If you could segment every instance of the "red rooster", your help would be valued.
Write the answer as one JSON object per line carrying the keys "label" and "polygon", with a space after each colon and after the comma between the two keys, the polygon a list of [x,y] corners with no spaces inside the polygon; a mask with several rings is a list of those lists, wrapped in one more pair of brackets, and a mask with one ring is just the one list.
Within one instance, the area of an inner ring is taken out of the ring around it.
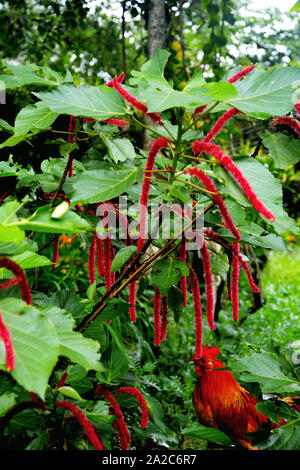
{"label": "red rooster", "polygon": [[[225,433],[235,442],[250,450],[255,450],[246,434],[255,431],[264,424],[270,425],[268,417],[256,410],[256,405],[257,401],[246,389],[239,385],[229,370],[217,370],[225,368],[224,364],[216,357],[219,353],[219,348],[211,347],[207,345],[201,358],[195,361],[196,365],[196,373],[198,377],[197,383],[193,395],[193,404],[200,423],[206,426],[217,428]],[[270,427],[277,427],[277,424]]]}

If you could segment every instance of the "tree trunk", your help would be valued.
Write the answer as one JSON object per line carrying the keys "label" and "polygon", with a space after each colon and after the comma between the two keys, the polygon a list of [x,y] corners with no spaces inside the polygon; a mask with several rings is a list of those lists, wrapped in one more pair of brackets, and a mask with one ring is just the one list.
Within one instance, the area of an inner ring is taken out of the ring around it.
{"label": "tree trunk", "polygon": [[154,56],[157,48],[165,48],[166,35],[165,33],[166,27],[165,8],[165,4],[164,0],[151,0],[150,3],[148,25],[148,55],[150,60]]}

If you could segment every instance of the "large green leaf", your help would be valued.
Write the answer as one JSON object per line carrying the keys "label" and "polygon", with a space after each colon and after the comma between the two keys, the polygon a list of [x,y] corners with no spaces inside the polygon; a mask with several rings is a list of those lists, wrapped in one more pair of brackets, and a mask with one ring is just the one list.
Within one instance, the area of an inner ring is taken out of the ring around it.
{"label": "large green leaf", "polygon": [[290,422],[285,425],[272,430],[270,435],[267,440],[263,442],[258,444],[260,450],[266,450],[300,450],[300,417]]}
{"label": "large green leaf", "polygon": [[[11,373],[14,379],[27,390],[34,392],[44,399],[45,392],[49,377],[57,360],[59,348],[59,342],[57,334],[52,324],[45,314],[33,307],[30,307],[21,300],[13,298],[7,298],[0,301],[0,306],[4,321],[11,334],[13,347],[16,361],[14,370]],[[0,352],[0,362],[4,364],[3,348]]]}
{"label": "large green leaf", "polygon": [[274,162],[276,167],[284,169],[285,168],[296,163],[300,160],[300,147],[299,142],[300,141],[283,134],[265,134],[263,137],[263,144],[267,147]]}
{"label": "large green leaf", "polygon": [[213,442],[223,445],[229,446],[234,444],[229,437],[221,431],[217,429],[209,427],[204,426],[199,423],[195,423],[189,426],[182,430],[183,435],[187,436],[191,436]]}
{"label": "large green leaf", "polygon": [[124,100],[120,97],[119,93],[109,87],[103,86],[98,87],[87,85],[83,85],[76,87],[69,85],[62,85],[50,91],[35,93],[38,98],[46,102],[51,110],[59,114],[68,114],[76,116],[81,116],[93,118],[101,121],[112,117],[126,115],[126,110]]}
{"label": "large green leaf", "polygon": [[26,85],[53,86],[58,86],[66,80],[60,73],[54,71],[48,67],[40,67],[31,63],[26,65],[11,65],[6,68],[14,74],[12,75],[0,75],[0,79],[5,85],[6,89],[11,89]]}
{"label": "large green leaf", "polygon": [[117,252],[117,253],[111,264],[111,272],[114,272],[120,269],[132,255],[136,252],[137,248],[136,246],[127,246],[122,248]]}
{"label": "large green leaf", "polygon": [[17,395],[15,393],[11,393],[7,392],[0,396],[0,417],[2,416],[11,408],[16,404],[16,399],[15,399]]}
{"label": "large green leaf", "polygon": [[254,354],[246,356],[235,362],[232,367],[243,372],[241,379],[247,382],[259,382],[262,392],[278,392],[276,393],[284,392],[288,393],[293,392],[300,392],[300,382],[284,374],[281,369],[275,355],[270,353],[254,353]]}
{"label": "large green leaf", "polygon": [[99,352],[99,343],[89,338],[84,337],[81,333],[73,331],[74,324],[74,320],[71,315],[56,307],[49,307],[44,307],[44,311],[49,319],[53,324],[59,340],[59,355],[67,357],[73,362],[78,364],[87,370],[102,370],[99,360],[100,359]]}
{"label": "large green leaf", "polygon": [[[280,183],[265,166],[255,159],[247,157],[235,159],[236,164],[242,172],[245,177],[249,182],[254,192],[267,208],[275,215],[276,219],[272,224],[275,230],[279,235],[289,231],[297,232],[299,230],[294,220],[287,215],[283,209],[282,198],[282,188]],[[235,181],[220,165],[214,169],[216,175],[220,175],[224,179],[225,187],[222,187],[222,190],[231,195],[236,201],[245,206],[250,206],[252,207],[237,183]]]}
{"label": "large green leaf", "polygon": [[127,160],[134,160],[136,156],[135,150],[130,140],[113,137],[111,138],[107,135],[101,133],[101,137],[108,150],[108,152],[111,158],[115,163],[122,162]]}
{"label": "large green leaf", "polygon": [[136,182],[137,168],[129,170],[114,171],[104,170],[89,170],[75,177],[74,182],[74,192],[72,195],[72,200],[71,204],[75,205],[79,203],[97,203],[110,200],[126,192],[126,190]]}
{"label": "large green leaf", "polygon": [[282,68],[276,68],[270,71],[256,70],[252,71],[248,76],[236,83],[238,94],[235,98],[228,100],[229,104],[246,114],[256,117],[263,118],[268,118],[269,116],[284,115],[290,112],[294,105],[292,97],[294,91],[293,87],[300,78],[300,69],[296,67],[284,67]]}
{"label": "large green leaf", "polygon": [[31,251],[25,251],[12,257],[11,259],[22,267],[22,269],[28,269],[43,266],[47,266],[52,264],[52,261],[50,260],[46,257],[38,254]]}
{"label": "large green leaf", "polygon": [[151,279],[153,284],[160,290],[163,295],[166,295],[168,291],[173,285],[178,283],[182,276],[189,276],[189,270],[185,263],[179,260],[172,257],[158,261],[153,267],[151,273]]}
{"label": "large green leaf", "polygon": [[112,383],[116,381],[126,374],[128,370],[128,361],[126,353],[119,347],[114,339],[113,339],[110,344],[109,348],[105,352],[103,355],[103,359],[105,366],[105,371],[97,374],[97,376],[100,380],[105,382]]}
{"label": "large green leaf", "polygon": [[53,210],[50,205],[46,205],[39,208],[30,216],[26,219],[22,219],[9,225],[17,226],[27,230],[34,230],[38,232],[59,233],[76,233],[88,231],[91,227],[86,220],[83,219],[77,214],[74,211],[70,210],[60,219],[55,219],[51,217]]}
{"label": "large green leaf", "polygon": [[20,111],[16,117],[15,122],[14,134],[18,136],[26,134],[33,129],[47,129],[54,121],[57,118],[58,114],[53,112],[44,102],[39,102],[35,104],[27,106]]}

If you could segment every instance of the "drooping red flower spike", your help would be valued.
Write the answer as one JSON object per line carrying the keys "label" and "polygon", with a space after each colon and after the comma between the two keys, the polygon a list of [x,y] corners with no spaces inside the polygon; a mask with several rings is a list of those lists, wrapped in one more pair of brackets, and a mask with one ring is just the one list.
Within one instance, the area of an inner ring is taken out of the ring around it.
{"label": "drooping red flower spike", "polygon": [[236,227],[224,202],[223,199],[218,192],[211,178],[206,175],[204,171],[196,167],[191,168],[184,169],[184,173],[188,173],[192,176],[197,177],[202,183],[206,189],[212,193],[211,196],[213,200],[216,204],[224,221],[225,225],[235,238],[238,240],[241,238],[238,230]]}
{"label": "drooping red flower spike", "polygon": [[242,112],[235,108],[231,108],[222,115],[216,122],[210,131],[205,137],[203,141],[204,142],[209,142],[216,137],[217,134],[219,133],[226,123],[228,121],[233,117],[238,114],[242,114],[240,113]]}
{"label": "drooping red flower spike", "polygon": [[[232,258],[232,272],[231,293],[232,305],[233,315],[233,319],[234,321],[238,321],[239,313],[239,281],[240,267],[239,258],[235,253]],[[233,242],[232,244],[234,249],[239,255],[240,251],[239,242]]]}
{"label": "drooping red flower spike", "polygon": [[200,106],[196,108],[195,109],[193,115],[193,116],[197,116],[195,115],[202,113],[207,107],[207,105],[203,105],[201,106]]}
{"label": "drooping red flower spike", "polygon": [[32,303],[31,293],[27,278],[22,269],[18,264],[11,260],[5,257],[1,258],[0,259],[0,268],[6,268],[6,269],[11,271],[16,277],[17,281],[21,294],[22,300],[24,300],[27,304],[31,305]]}
{"label": "drooping red flower spike", "polygon": [[88,267],[89,276],[90,284],[91,285],[95,282],[96,278],[95,273],[95,265],[96,253],[96,249],[97,235],[95,234],[93,238],[92,242],[89,248]]}
{"label": "drooping red flower spike", "polygon": [[3,319],[2,314],[0,311],[0,338],[2,338],[4,345],[6,353],[6,367],[8,371],[12,371],[14,369],[15,365],[15,358],[12,341],[10,332],[6,326]]}
{"label": "drooping red flower spike", "polygon": [[51,267],[53,269],[51,270],[55,270],[57,262],[58,262],[59,252],[59,237],[58,237],[54,240],[53,245],[53,252],[52,261],[53,263]]}
{"label": "drooping red flower spike", "polygon": [[237,73],[227,80],[230,83],[234,83],[247,75],[255,68],[255,64],[253,65],[248,66]]}
{"label": "drooping red flower spike", "polygon": [[297,112],[298,116],[300,116],[300,102],[299,102],[295,104],[294,107]]}
{"label": "drooping red flower spike", "polygon": [[130,319],[134,324],[136,321],[136,281],[133,281],[129,286],[129,313]]}
{"label": "drooping red flower spike", "polygon": [[[181,279],[180,283],[181,291],[183,295],[183,306],[186,307],[187,305],[187,277],[185,276],[184,275]],[[180,255],[179,259],[184,262],[186,262],[187,258],[187,241],[188,240],[184,239],[180,247]]]}
{"label": "drooping red flower spike", "polygon": [[160,115],[156,113],[148,113],[148,106],[142,103],[136,98],[126,91],[121,85],[117,79],[118,78],[114,78],[113,83],[113,88],[119,92],[121,96],[135,108],[139,110],[144,114],[148,116],[152,121],[161,125],[163,124],[162,120]]}
{"label": "drooping red flower spike", "polygon": [[204,276],[206,291],[206,306],[207,304],[206,311],[208,324],[209,328],[213,330],[215,329],[214,320],[214,303],[213,282],[211,269],[210,256],[205,242],[203,239],[202,244],[202,248],[201,246],[200,251],[202,258],[202,262],[203,266]]}
{"label": "drooping red flower spike", "polygon": [[55,405],[64,410],[71,412],[77,421],[86,433],[88,439],[92,445],[96,450],[105,450],[103,444],[99,439],[97,435],[93,426],[82,411],[78,407],[72,403],[68,401],[57,401]]}
{"label": "drooping red flower spike", "polygon": [[[68,139],[68,143],[72,143],[74,142],[76,127],[76,117],[75,117],[71,115],[70,117],[69,132]],[[72,162],[68,172],[68,177],[72,177],[73,173],[73,162]],[[68,155],[69,160],[70,159],[70,155]]]}
{"label": "drooping red flower spike", "polygon": [[147,208],[149,196],[150,188],[150,184],[149,180],[152,176],[152,171],[154,168],[155,163],[155,159],[159,151],[166,147],[168,145],[169,141],[162,137],[160,137],[154,141],[149,152],[145,168],[146,172],[144,178],[142,186],[141,195],[139,203],[140,207],[139,224],[139,236],[137,244],[137,252],[140,251],[146,239],[147,229]]}
{"label": "drooping red flower spike", "polygon": [[284,125],[291,127],[297,134],[300,138],[300,125],[298,121],[297,120],[283,117],[279,118],[277,118],[273,120],[272,121],[273,124]]}
{"label": "drooping red flower spike", "polygon": [[161,320],[160,316],[161,310],[161,301],[162,295],[159,289],[156,286],[155,291],[153,308],[153,312],[154,332],[154,343],[157,347],[160,344],[161,340],[161,326],[160,324]]}
{"label": "drooping red flower spike", "polygon": [[223,246],[230,252],[238,257],[240,265],[245,272],[247,276],[250,286],[251,290],[255,293],[261,292],[260,291],[260,290],[256,284],[252,276],[251,271],[248,265],[241,255],[236,251],[234,247],[224,240],[220,235],[213,231],[208,229],[204,229],[204,235],[208,238]]}
{"label": "drooping red flower spike", "polygon": [[97,262],[97,266],[99,277],[103,277],[105,276],[104,271],[104,259],[103,244],[103,240],[99,238],[96,235],[96,244]]}
{"label": "drooping red flower spike", "polygon": [[117,432],[121,450],[129,450],[128,444],[131,442],[131,437],[128,429],[121,409],[117,402],[109,390],[105,389],[105,386],[99,385],[96,389],[96,394],[104,396],[109,402],[112,410],[111,414],[115,415],[116,419],[113,424],[113,426]]}
{"label": "drooping red flower spike", "polygon": [[[107,123],[113,125],[119,126],[120,127],[124,126],[128,124],[128,122],[123,120],[112,118],[110,118],[105,120],[99,121],[102,122]],[[91,118],[84,118],[83,120],[83,124],[84,123],[96,122],[98,120]]]}
{"label": "drooping red flower spike", "polygon": [[146,428],[147,425],[149,420],[149,414],[146,402],[142,394],[139,390],[134,387],[121,387],[115,392],[119,395],[120,394],[126,394],[131,395],[136,398],[139,403],[141,410],[142,417],[141,420],[140,428],[142,429]]}
{"label": "drooping red flower spike", "polygon": [[[125,77],[125,73],[121,73],[116,79],[120,84],[122,83]],[[105,86],[107,86],[113,88],[114,88],[114,79],[112,79],[112,80],[105,84]]]}
{"label": "drooping red flower spike", "polygon": [[166,337],[168,322],[168,298],[166,294],[162,299],[161,312],[161,326],[160,337],[160,341],[164,341]]}
{"label": "drooping red flower spike", "polygon": [[67,378],[69,374],[68,370],[67,372],[66,370],[61,376],[59,381],[56,387],[58,389],[64,386]]}
{"label": "drooping red flower spike", "polygon": [[201,358],[203,353],[203,334],[202,315],[202,311],[200,291],[199,282],[196,274],[193,268],[187,263],[186,264],[190,271],[189,279],[191,288],[192,295],[194,306],[195,330],[195,334],[196,338],[195,347],[194,359],[197,360]]}
{"label": "drooping red flower spike", "polygon": [[253,191],[249,183],[242,173],[230,157],[223,152],[220,147],[212,143],[207,143],[196,140],[193,145],[193,151],[196,157],[203,152],[205,152],[211,155],[220,162],[220,163],[232,176],[238,184],[239,184],[245,195],[256,211],[260,213],[264,216],[271,221],[275,221],[275,217],[263,204],[257,197]]}

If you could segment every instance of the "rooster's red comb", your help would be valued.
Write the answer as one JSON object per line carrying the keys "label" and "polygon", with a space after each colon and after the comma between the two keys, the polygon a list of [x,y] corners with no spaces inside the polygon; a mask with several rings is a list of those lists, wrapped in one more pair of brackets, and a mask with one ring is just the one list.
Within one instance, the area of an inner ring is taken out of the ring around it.
{"label": "rooster's red comb", "polygon": [[203,356],[207,355],[211,355],[216,356],[220,353],[219,347],[215,347],[213,343],[211,347],[209,347],[208,344],[207,344],[203,351]]}

